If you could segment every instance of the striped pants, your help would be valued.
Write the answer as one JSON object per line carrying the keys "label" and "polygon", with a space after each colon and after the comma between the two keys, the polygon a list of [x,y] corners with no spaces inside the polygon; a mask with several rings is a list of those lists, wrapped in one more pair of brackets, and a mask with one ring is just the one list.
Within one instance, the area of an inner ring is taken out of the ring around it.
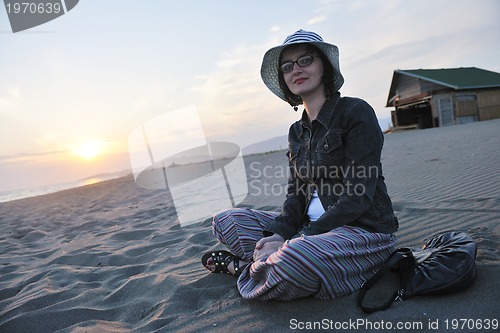
{"label": "striped pants", "polygon": [[229,209],[217,213],[214,217],[212,226],[214,234],[219,241],[229,247],[230,251],[244,260],[252,262],[242,272],[237,281],[238,290],[244,299],[275,300],[288,300],[311,296],[322,299],[330,299],[349,294],[359,289],[364,281],[371,277],[393,251],[396,244],[396,237],[391,234],[372,233],[356,227],[345,226],[334,229],[327,233],[311,236],[304,236],[286,241],[280,249],[266,258],[253,262],[253,253],[256,242],[262,238],[264,227],[276,217],[279,213],[247,209]]}

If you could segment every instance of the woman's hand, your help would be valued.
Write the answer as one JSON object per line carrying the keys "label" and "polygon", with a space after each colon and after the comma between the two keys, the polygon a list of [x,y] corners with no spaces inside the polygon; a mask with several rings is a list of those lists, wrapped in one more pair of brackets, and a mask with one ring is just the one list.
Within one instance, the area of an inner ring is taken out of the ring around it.
{"label": "woman's hand", "polygon": [[283,237],[275,233],[274,235],[260,239],[257,243],[253,255],[253,261],[257,261],[265,257],[266,257],[275,252],[283,245],[285,241]]}

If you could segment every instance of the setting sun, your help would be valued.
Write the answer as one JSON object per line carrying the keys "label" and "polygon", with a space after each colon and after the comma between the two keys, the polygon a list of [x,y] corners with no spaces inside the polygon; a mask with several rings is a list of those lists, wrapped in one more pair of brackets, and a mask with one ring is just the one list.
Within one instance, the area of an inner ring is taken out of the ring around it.
{"label": "setting sun", "polygon": [[101,154],[103,152],[105,144],[104,142],[97,141],[93,141],[91,142],[84,142],[77,145],[72,148],[71,151],[74,155],[78,156],[86,160],[91,160],[95,158]]}

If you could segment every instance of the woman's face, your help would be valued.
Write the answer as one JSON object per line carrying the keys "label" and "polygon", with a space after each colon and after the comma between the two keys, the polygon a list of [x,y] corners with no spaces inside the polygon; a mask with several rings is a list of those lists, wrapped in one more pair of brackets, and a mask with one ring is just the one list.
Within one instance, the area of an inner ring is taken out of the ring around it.
{"label": "woman's face", "polygon": [[[306,46],[302,45],[287,47],[283,52],[280,65],[289,62],[295,62],[292,66],[292,70],[283,73],[283,77],[285,82],[292,93],[299,96],[304,100],[311,96],[315,96],[319,94],[324,97],[324,84],[322,83],[323,65],[320,57],[315,52],[311,52]],[[296,61],[305,56],[314,56],[311,64],[300,67]]]}

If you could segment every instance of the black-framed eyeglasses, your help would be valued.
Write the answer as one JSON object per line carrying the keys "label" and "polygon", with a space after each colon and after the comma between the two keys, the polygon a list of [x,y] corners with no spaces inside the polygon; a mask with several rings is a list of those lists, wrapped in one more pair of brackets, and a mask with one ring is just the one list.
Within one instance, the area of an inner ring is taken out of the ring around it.
{"label": "black-framed eyeglasses", "polygon": [[280,67],[281,72],[283,73],[287,73],[293,70],[294,65],[295,63],[300,67],[305,67],[311,64],[312,64],[314,57],[313,55],[306,55],[299,58],[295,61],[291,61],[283,63]]}

